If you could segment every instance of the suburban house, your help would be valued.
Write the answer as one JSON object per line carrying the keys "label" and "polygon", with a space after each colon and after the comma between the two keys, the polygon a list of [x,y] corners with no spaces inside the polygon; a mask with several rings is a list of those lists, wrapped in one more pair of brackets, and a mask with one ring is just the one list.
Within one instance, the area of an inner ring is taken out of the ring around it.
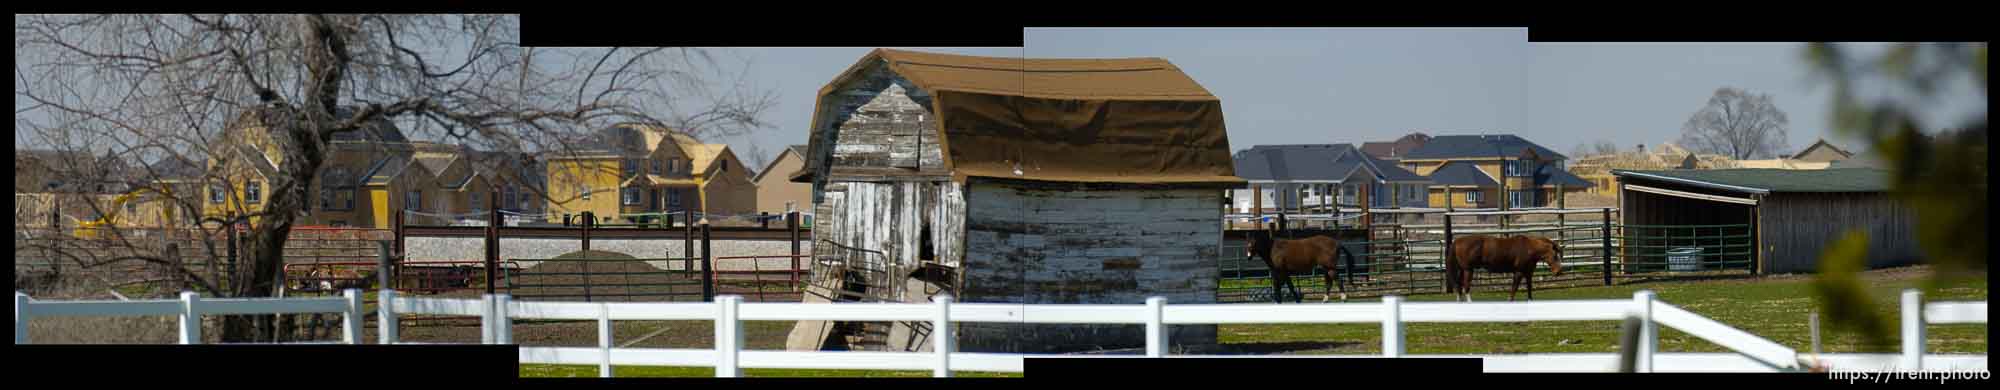
{"label": "suburban house", "polygon": [[[65,150],[17,150],[15,158],[16,184],[16,214],[17,226],[55,227],[72,226],[79,221],[94,220],[105,214],[129,215],[116,210],[120,208],[132,209],[136,215],[140,203],[147,203],[148,194],[125,195],[131,192],[133,181],[141,178],[130,162],[110,155],[97,156],[85,151]],[[121,226],[129,224],[129,220],[121,217],[117,220]],[[51,219],[58,208],[61,216]]]}
{"label": "suburban house", "polygon": [[804,167],[804,158],[807,145],[790,145],[759,170],[752,180],[757,190],[757,211],[776,215],[792,209],[809,213],[812,204],[811,199],[812,192],[810,183],[798,183],[789,181],[789,177]]}
{"label": "suburban house", "polygon": [[1394,162],[1398,161],[1410,152],[1420,147],[1431,139],[1429,135],[1419,132],[1414,132],[1391,142],[1365,142],[1361,147],[1361,152],[1378,159]]}
{"label": "suburban house", "polygon": [[1507,208],[1540,207],[1554,205],[1558,193],[1584,192],[1592,185],[1563,169],[1566,156],[1514,135],[1451,135],[1435,136],[1418,148],[1403,156],[1400,162],[1404,168],[1431,179],[1427,203],[1431,208]]}
{"label": "suburban house", "polygon": [[[412,140],[385,118],[356,131],[336,133],[326,148],[327,155],[314,182],[308,185],[305,213],[300,224],[342,227],[391,228],[397,213],[404,214],[407,224],[456,224],[483,220],[495,188],[525,196],[527,186],[537,186],[535,175],[519,175],[523,168],[539,166],[535,162],[498,153],[476,151],[464,146]],[[207,165],[217,180],[184,183],[202,188],[203,215],[220,217],[254,214],[266,205],[273,180],[286,156],[283,152],[284,137],[272,137],[254,115],[244,115],[210,149],[216,151]],[[503,210],[519,212],[536,212],[540,204],[520,204]],[[349,116],[353,110],[344,107],[336,112],[336,118]]]}
{"label": "suburban house", "polygon": [[1823,139],[1819,139],[1813,144],[1790,157],[1794,160],[1812,162],[1826,162],[1830,163],[1847,159],[1853,157],[1853,154],[1832,145]]}
{"label": "suburban house", "polygon": [[756,210],[758,192],[749,170],[725,143],[705,144],[688,135],[676,132],[672,134],[672,139],[686,152],[690,159],[692,178],[697,182],[697,195],[702,215],[735,216],[754,214]]}
{"label": "suburban house", "polygon": [[1569,165],[1569,172],[1592,184],[1587,193],[1604,196],[1617,196],[1617,177],[1610,172],[1614,170],[1720,169],[1735,168],[1734,161],[1723,155],[1693,153],[1673,143],[1663,143],[1650,150],[1643,144],[1637,145],[1635,150],[1581,157]]}
{"label": "suburban house", "polygon": [[[553,223],[581,223],[571,219],[587,210],[598,218],[598,223],[645,223],[675,212],[743,213],[754,207],[756,191],[727,145],[700,143],[687,135],[660,127],[636,124],[622,124],[597,131],[573,145],[572,150],[554,153],[547,158],[547,221]],[[675,220],[686,221],[675,213]]]}
{"label": "suburban house", "polygon": [[1275,213],[1280,210],[1323,210],[1328,205],[1357,209],[1365,199],[1369,208],[1423,207],[1427,205],[1426,192],[1431,180],[1387,161],[1373,157],[1348,144],[1316,144],[1312,145],[1259,145],[1236,153],[1234,157],[1235,174],[1249,182],[1249,188],[1231,190],[1232,212],[1242,214]]}

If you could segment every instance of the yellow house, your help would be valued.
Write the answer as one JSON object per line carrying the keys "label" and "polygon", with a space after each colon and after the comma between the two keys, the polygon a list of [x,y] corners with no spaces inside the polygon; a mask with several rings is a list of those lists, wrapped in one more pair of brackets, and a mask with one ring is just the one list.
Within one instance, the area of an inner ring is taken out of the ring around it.
{"label": "yellow house", "polygon": [[[302,226],[319,225],[389,228],[389,200],[378,196],[392,191],[387,186],[397,182],[380,176],[397,176],[412,150],[409,141],[393,123],[383,119],[359,130],[335,134],[325,149],[327,156],[313,182],[306,185],[305,215],[297,224]],[[250,215],[249,222],[255,223],[267,205],[272,187],[286,158],[283,145],[289,138],[270,134],[268,126],[260,122],[253,113],[247,113],[228,129],[220,141],[211,146],[210,170],[216,177],[204,181],[203,216],[226,218],[233,215]],[[351,115],[352,110],[344,108],[337,111],[336,118]]]}
{"label": "yellow house", "polygon": [[687,152],[662,129],[644,125],[626,124],[600,130],[567,151],[553,153],[547,159],[547,220],[552,223],[562,223],[586,211],[595,215],[600,223],[625,223],[651,221],[665,212],[698,210],[698,185],[690,168],[692,163]]}
{"label": "yellow house", "polygon": [[548,222],[561,223],[588,210],[598,218],[598,223],[641,223],[654,220],[667,213],[691,211],[707,214],[748,214],[756,207],[755,189],[738,158],[723,144],[702,144],[688,135],[658,127],[635,124],[623,124],[598,131],[569,151],[553,154],[547,160]]}

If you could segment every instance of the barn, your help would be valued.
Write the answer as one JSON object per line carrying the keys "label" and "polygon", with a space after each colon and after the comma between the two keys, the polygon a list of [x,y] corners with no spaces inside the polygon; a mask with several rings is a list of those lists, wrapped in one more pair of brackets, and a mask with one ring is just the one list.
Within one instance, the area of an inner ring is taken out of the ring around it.
{"label": "barn", "polygon": [[[961,302],[1138,304],[1149,296],[1163,296],[1176,303],[1209,303],[1215,300],[1225,190],[1246,183],[1234,175],[1219,99],[1166,60],[1155,58],[1111,59],[1037,59],[981,57],[875,49],[819,91],[805,165],[791,180],[812,184],[814,251],[806,302],[879,301],[923,302],[947,292]],[[1041,325],[972,323],[959,325],[957,342],[964,351],[1028,353],[1143,346],[1143,328],[1129,325]],[[927,323],[871,324],[804,321],[790,334],[788,349],[923,350]],[[1174,327],[1171,337],[1178,344],[1213,344],[1215,327]]]}
{"label": "barn", "polygon": [[[1913,264],[1921,257],[1915,238],[1915,211],[1888,196],[1888,171],[1866,168],[1814,170],[1756,169],[1680,170],[1615,170],[1621,196],[1621,223],[1627,226],[1747,226],[1741,233],[1723,233],[1732,236],[1748,235],[1746,242],[1755,242],[1754,246],[1720,252],[1749,252],[1758,273],[1799,273],[1815,271],[1824,248],[1852,228],[1869,234],[1869,264],[1871,268]],[[1643,235],[1627,231],[1626,236]]]}

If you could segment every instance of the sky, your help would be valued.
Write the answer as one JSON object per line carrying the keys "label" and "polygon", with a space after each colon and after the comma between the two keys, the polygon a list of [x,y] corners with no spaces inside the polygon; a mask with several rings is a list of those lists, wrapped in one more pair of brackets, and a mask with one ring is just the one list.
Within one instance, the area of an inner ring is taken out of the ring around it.
{"label": "sky", "polygon": [[[900,48],[957,54],[1046,58],[1160,57],[1171,61],[1222,100],[1232,149],[1261,144],[1387,142],[1415,130],[1431,134],[1512,133],[1566,154],[1580,144],[1608,140],[1622,148],[1676,141],[1686,120],[1720,87],[1731,86],[1769,95],[1790,120],[1786,151],[1796,151],[1823,137],[1841,148],[1857,152],[1866,146],[1830,131],[1831,90],[1812,81],[1797,43],[1529,43],[1526,28],[1333,29],[1255,28],[1172,29],[1130,28],[1050,29],[1026,29],[1022,48]],[[732,144],[753,143],[775,155],[784,145],[805,143],[816,91],[872,48],[731,48],[750,58],[758,85],[776,90],[779,100],[767,119],[775,126]],[[1927,107],[1933,119],[1954,119],[1985,114],[1984,92],[1968,87]]]}
{"label": "sky", "polygon": [[[1385,142],[1417,130],[1433,135],[1513,133],[1565,154],[1580,144],[1607,140],[1623,148],[1675,141],[1684,122],[1720,87],[1732,86],[1770,95],[1790,119],[1787,150],[1801,149],[1823,136],[1844,149],[1858,151],[1866,146],[1829,132],[1830,88],[1815,87],[1796,43],[1530,43],[1523,28],[1172,28],[1038,28],[1024,30],[1024,47],[927,48],[906,46],[897,49],[998,57],[1081,58],[1159,57],[1171,61],[1222,100],[1232,149],[1264,144]],[[705,141],[729,143],[745,161],[776,156],[787,145],[806,143],[816,91],[874,47],[716,49],[748,63],[743,77],[755,89],[774,92],[778,102],[761,117],[771,125],[745,136]],[[1933,119],[1956,119],[1985,113],[1985,92],[1966,85],[1947,98],[1924,105]]]}

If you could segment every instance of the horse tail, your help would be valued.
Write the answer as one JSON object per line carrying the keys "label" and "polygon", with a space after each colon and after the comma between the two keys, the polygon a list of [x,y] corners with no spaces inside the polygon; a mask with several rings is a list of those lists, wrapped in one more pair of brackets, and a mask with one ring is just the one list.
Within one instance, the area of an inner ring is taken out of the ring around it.
{"label": "horse tail", "polygon": [[1336,245],[1336,252],[1345,259],[1345,271],[1341,276],[1346,280],[1342,280],[1343,284],[1352,281],[1352,275],[1355,271],[1354,259],[1352,253],[1343,245]]}

